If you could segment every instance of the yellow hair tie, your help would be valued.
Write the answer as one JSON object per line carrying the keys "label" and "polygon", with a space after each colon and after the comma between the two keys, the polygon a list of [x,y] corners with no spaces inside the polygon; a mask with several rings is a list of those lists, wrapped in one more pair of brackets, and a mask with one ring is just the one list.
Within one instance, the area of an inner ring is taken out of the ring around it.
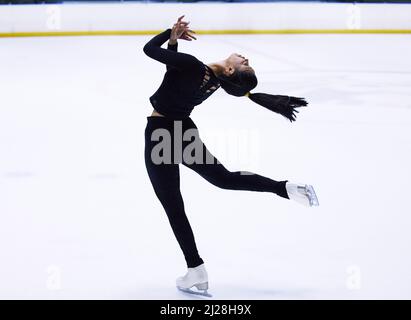
{"label": "yellow hair tie", "polygon": [[249,97],[250,93],[251,92],[248,92],[244,95],[248,97]]}

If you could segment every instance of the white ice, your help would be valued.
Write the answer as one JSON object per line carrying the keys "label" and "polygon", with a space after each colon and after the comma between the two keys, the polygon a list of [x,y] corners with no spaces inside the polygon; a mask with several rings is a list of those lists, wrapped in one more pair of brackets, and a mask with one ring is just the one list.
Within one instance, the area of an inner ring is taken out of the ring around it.
{"label": "white ice", "polygon": [[[321,207],[309,209],[268,193],[218,189],[187,168],[181,167],[181,188],[188,216],[210,277],[210,293],[217,299],[411,299],[411,285],[411,49],[411,35],[261,35],[203,36],[192,42],[180,42],[179,50],[194,55],[206,63],[222,60],[234,51],[246,56],[258,74],[259,84],[255,91],[304,97],[309,101],[309,107],[300,111],[296,122],[292,123],[244,98],[230,97],[221,89],[191,113],[207,146],[228,169],[252,171],[277,180],[285,179],[315,185]],[[60,37],[0,39],[0,299],[195,299],[177,291],[174,280],[186,271],[185,261],[162,208],[154,193],[145,169],[143,155],[146,118],[152,111],[148,98],[158,88],[166,67],[146,56],[141,49],[150,36],[122,37]]]}

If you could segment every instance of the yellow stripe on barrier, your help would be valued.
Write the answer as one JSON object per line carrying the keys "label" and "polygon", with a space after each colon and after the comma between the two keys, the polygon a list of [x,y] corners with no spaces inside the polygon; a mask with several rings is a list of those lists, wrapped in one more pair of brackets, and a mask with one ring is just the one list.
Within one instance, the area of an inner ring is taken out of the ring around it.
{"label": "yellow stripe on barrier", "polygon": [[386,34],[384,33],[393,34],[411,34],[411,29],[280,29],[278,30],[218,30],[202,31],[196,32],[200,34],[204,33],[205,34]]}
{"label": "yellow stripe on barrier", "polygon": [[[276,30],[197,30],[193,30],[200,35],[232,35],[239,34],[237,35],[264,34],[411,34],[411,29],[280,29]],[[134,30],[104,31],[58,31],[36,32],[18,32],[0,33],[0,37],[39,37],[62,36],[115,36],[119,35],[123,36],[134,35],[154,35],[160,33],[165,30],[142,30],[140,31]]]}

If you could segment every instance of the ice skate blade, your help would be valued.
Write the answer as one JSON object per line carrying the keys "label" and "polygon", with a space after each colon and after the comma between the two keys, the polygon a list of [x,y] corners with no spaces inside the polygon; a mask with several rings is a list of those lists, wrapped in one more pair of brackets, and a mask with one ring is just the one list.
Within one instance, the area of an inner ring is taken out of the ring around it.
{"label": "ice skate blade", "polygon": [[309,197],[310,206],[319,206],[319,202],[316,194],[312,185],[305,185],[306,193],[307,193]]}
{"label": "ice skate blade", "polygon": [[177,286],[177,289],[185,293],[196,295],[208,297],[212,297],[213,296],[206,291],[208,290],[200,291],[195,291],[189,288],[190,289],[182,288]]}

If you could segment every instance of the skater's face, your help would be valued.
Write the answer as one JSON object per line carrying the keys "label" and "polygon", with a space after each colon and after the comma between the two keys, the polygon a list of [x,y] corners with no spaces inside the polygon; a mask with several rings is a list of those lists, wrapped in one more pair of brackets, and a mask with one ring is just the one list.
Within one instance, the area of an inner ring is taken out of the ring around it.
{"label": "skater's face", "polygon": [[223,72],[218,75],[221,80],[221,85],[226,92],[232,95],[237,96],[243,96],[255,88],[258,82],[254,69],[249,65],[249,61],[243,56],[237,53],[233,53],[227,58],[223,62]]}
{"label": "skater's face", "polygon": [[237,53],[233,53],[226,59],[227,65],[226,71],[227,75],[232,75],[235,71],[240,72],[254,72],[254,70],[249,64],[249,60],[243,56]]}

